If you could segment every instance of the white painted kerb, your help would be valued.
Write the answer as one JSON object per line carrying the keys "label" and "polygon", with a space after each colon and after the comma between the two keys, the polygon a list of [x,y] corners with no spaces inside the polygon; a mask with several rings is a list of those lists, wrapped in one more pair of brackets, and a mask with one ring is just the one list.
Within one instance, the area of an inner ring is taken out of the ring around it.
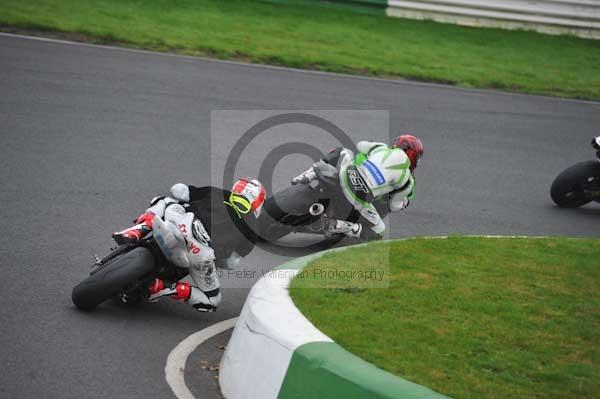
{"label": "white painted kerb", "polygon": [[226,399],[256,398],[267,399],[277,397],[294,351],[301,345],[312,342],[334,342],[308,321],[296,307],[289,295],[288,288],[291,281],[300,271],[288,269],[285,270],[276,270],[260,279],[250,291],[221,362],[219,378],[222,393]]}

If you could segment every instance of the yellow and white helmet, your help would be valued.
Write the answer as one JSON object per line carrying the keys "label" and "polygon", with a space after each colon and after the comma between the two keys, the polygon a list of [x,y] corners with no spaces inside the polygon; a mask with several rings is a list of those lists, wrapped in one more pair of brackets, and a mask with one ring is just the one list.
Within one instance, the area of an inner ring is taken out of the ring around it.
{"label": "yellow and white helmet", "polygon": [[263,185],[258,180],[250,178],[242,178],[235,182],[232,188],[232,194],[230,200],[230,202],[240,214],[245,214],[251,211],[257,219],[260,216],[266,196],[266,191]]}

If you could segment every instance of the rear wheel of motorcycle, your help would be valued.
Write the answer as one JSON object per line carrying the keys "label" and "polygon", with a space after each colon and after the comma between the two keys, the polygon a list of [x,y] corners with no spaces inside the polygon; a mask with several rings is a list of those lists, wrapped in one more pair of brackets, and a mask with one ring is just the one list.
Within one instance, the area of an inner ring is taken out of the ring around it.
{"label": "rear wheel of motorcycle", "polygon": [[584,188],[588,186],[591,180],[600,179],[600,162],[596,161],[586,161],[574,165],[568,168],[556,177],[551,187],[551,196],[554,202],[560,207],[573,208],[581,206],[591,202],[590,198],[585,197]]}
{"label": "rear wheel of motorcycle", "polygon": [[116,295],[129,285],[144,276],[150,273],[154,270],[155,262],[153,254],[147,249],[143,247],[137,247],[131,251],[113,260],[107,265],[95,273],[91,275],[73,288],[72,295],[72,301],[78,309],[85,311],[90,311],[103,302]]}

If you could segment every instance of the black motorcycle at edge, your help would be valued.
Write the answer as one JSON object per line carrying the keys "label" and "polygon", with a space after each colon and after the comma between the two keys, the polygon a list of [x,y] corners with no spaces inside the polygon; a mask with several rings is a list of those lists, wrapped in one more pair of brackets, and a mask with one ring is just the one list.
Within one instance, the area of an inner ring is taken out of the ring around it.
{"label": "black motorcycle at edge", "polygon": [[552,184],[550,192],[552,200],[560,207],[573,208],[581,206],[593,201],[600,202],[600,145],[595,138],[591,144],[597,151],[596,153],[597,159],[578,163],[568,168],[558,175]]}

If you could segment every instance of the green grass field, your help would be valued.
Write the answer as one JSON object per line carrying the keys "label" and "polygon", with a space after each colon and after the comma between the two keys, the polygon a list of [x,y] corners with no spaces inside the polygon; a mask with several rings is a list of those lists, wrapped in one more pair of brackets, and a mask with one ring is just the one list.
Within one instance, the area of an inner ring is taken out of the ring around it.
{"label": "green grass field", "polygon": [[3,0],[0,4],[0,25],[2,30],[64,36],[75,39],[181,53],[311,69],[449,83],[469,87],[478,87],[579,98],[600,99],[600,42],[562,36],[550,36],[529,32],[471,28],[393,18],[360,12],[334,5],[321,6],[304,2],[283,1],[279,3],[255,1],[165,0],[47,0],[43,2],[28,0]]}
{"label": "green grass field", "polygon": [[[389,243],[377,243],[326,256],[311,263],[303,274],[292,282],[291,295],[296,305],[320,329],[347,350],[388,371],[457,399],[474,398],[600,398],[600,240],[555,238],[539,239],[505,238],[498,239],[453,237],[448,239],[414,239]],[[352,281],[324,281],[312,277],[311,270],[353,270],[372,267],[384,270],[389,268],[390,286],[386,289],[350,289]],[[300,288],[311,286],[339,288]]]}

